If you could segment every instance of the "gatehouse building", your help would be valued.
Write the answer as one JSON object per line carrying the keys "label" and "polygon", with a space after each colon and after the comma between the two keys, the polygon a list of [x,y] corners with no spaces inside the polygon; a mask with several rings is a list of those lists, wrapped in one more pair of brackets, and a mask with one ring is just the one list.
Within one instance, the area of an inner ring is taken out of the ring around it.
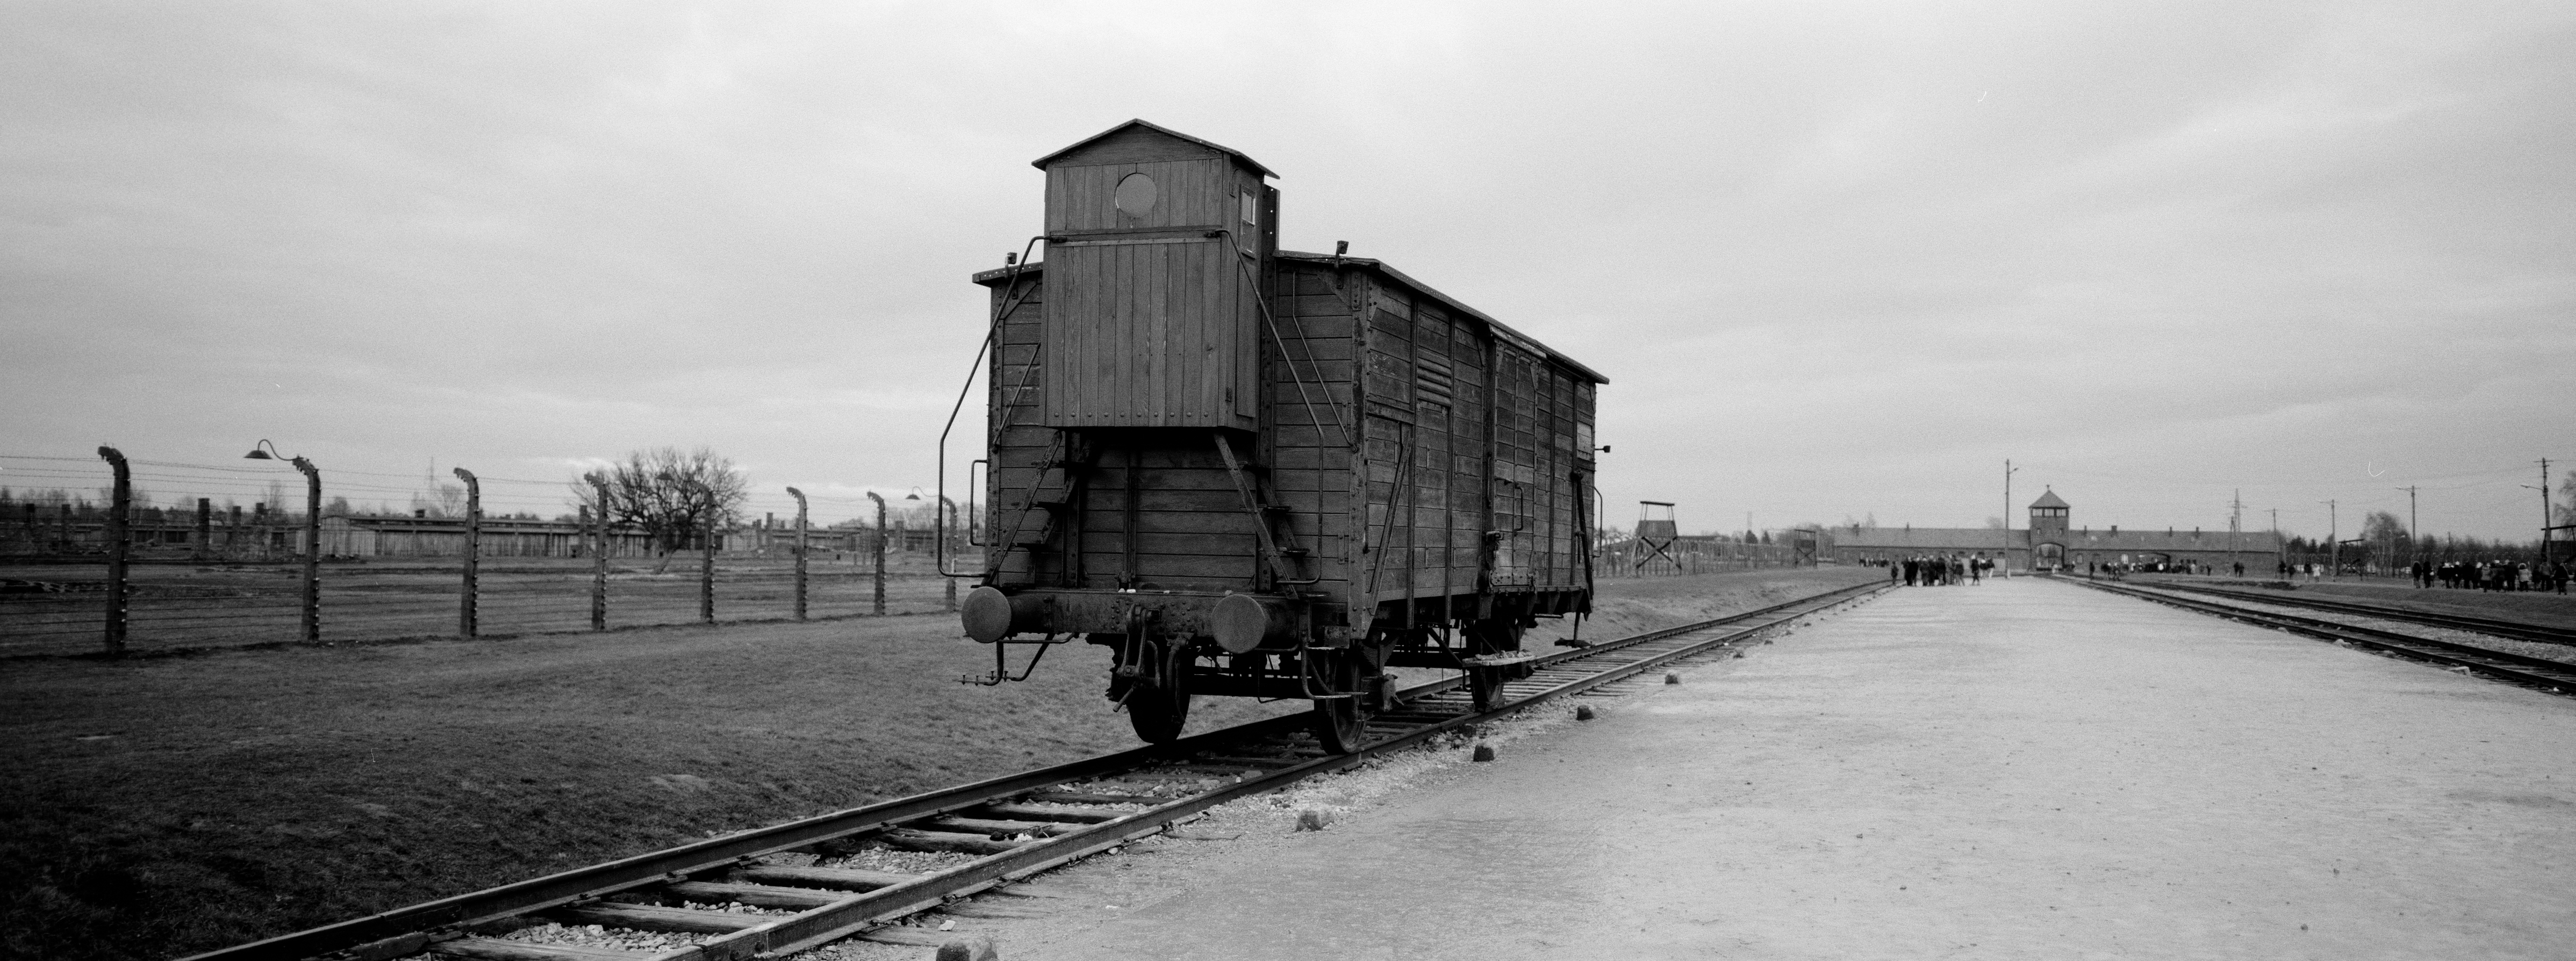
{"label": "gatehouse building", "polygon": [[1841,526],[1831,529],[1832,555],[1843,563],[1895,561],[1921,556],[2002,558],[2010,569],[2021,571],[2084,570],[2115,563],[2142,569],[2171,569],[2191,565],[2222,572],[2241,562],[2249,573],[2269,571],[2279,555],[2279,540],[2274,533],[2169,527],[2165,530],[2075,527],[2068,501],[2049,490],[2029,504],[2028,526],[2018,529]]}

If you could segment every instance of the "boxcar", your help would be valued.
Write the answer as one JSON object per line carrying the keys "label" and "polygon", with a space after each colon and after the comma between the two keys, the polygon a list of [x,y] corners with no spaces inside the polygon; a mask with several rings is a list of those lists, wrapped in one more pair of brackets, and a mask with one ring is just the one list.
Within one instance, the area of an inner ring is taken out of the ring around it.
{"label": "boxcar", "polygon": [[1355,748],[1368,715],[1393,706],[1386,667],[1419,666],[1465,670],[1480,703],[1527,668],[1521,633],[1541,618],[1589,612],[1596,373],[1377,259],[1275,250],[1279,200],[1267,170],[1240,152],[1135,120],[1036,161],[1046,175],[1045,259],[978,273],[992,306],[981,583],[960,607],[968,636],[987,644],[1092,642],[1116,652],[1108,691],[1147,742],[1177,737],[1194,695],[1308,699],[1327,749]]}

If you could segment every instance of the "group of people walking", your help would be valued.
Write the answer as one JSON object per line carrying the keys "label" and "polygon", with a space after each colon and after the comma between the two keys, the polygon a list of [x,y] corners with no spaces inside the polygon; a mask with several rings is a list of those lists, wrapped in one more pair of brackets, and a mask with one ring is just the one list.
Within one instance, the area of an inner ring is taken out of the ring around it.
{"label": "group of people walking", "polygon": [[1900,560],[1882,560],[1878,562],[1890,569],[1891,580],[1909,586],[1957,585],[1963,583],[1978,584],[1994,570],[1996,561],[1981,554],[1972,556],[1953,554],[1948,556],[1920,555]]}
{"label": "group of people walking", "polygon": [[2414,562],[2410,568],[2411,577],[2418,587],[2429,588],[2438,586],[2449,589],[2478,589],[2482,591],[2552,591],[2562,595],[2567,593],[2569,572],[2564,562],[2553,560],[2543,564],[2500,559],[2481,561]]}

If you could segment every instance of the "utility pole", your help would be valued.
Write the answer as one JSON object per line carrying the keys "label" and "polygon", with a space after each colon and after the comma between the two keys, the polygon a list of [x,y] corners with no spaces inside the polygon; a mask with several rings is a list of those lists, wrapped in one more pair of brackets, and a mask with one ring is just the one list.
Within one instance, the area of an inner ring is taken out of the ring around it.
{"label": "utility pole", "polygon": [[2231,567],[2242,562],[2239,555],[2241,528],[2241,489],[2235,489],[2231,496],[2230,535],[2230,557]]}
{"label": "utility pole", "polygon": [[[2543,509],[2542,520],[2541,558],[2544,563],[2550,559],[2552,543],[2549,484],[2548,459],[2542,458],[2539,462],[2541,473],[2541,483],[2537,489],[2541,496]],[[2532,485],[2521,485],[2528,488]]]}
{"label": "utility pole", "polygon": [[2010,460],[2006,459],[2004,463],[2004,512],[2002,516],[2003,526],[2003,553],[2001,569],[2008,576],[2010,568],[2010,558],[2011,528],[2010,519],[2012,511],[2011,482],[2012,476],[2016,471]]}
{"label": "utility pole", "polygon": [[2422,555],[2422,548],[2417,531],[2417,486],[2411,485],[2405,488],[2399,489],[2409,494],[2410,504],[2409,526],[2410,556],[2410,577],[2413,572],[2412,562]]}
{"label": "utility pole", "polygon": [[2339,544],[2336,539],[2339,535],[2339,527],[2336,518],[2337,503],[2331,499],[2324,502],[2330,507],[2329,561],[2329,578],[2339,578]]}
{"label": "utility pole", "polygon": [[2278,508],[2270,508],[2269,512],[2271,522],[2270,527],[2274,538],[2276,553],[2276,574],[2281,574],[2285,563],[2285,543],[2281,538],[2278,526]]}

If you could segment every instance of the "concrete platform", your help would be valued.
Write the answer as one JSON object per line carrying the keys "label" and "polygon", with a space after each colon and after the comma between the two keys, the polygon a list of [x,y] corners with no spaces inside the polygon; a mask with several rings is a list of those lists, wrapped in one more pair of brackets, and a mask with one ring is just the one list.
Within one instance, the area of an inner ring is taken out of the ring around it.
{"label": "concrete platform", "polygon": [[2576,702],[2061,584],[2020,580],[1975,587],[1905,589],[1738,659],[1694,671],[1685,684],[1626,699],[1606,718],[1514,745],[1499,762],[1458,769],[1316,834],[1263,836],[1182,859],[1114,859],[1068,871],[1060,888],[1125,884],[1129,904],[1092,906],[1000,931],[1004,958],[2052,958],[2567,958],[2576,955]]}

